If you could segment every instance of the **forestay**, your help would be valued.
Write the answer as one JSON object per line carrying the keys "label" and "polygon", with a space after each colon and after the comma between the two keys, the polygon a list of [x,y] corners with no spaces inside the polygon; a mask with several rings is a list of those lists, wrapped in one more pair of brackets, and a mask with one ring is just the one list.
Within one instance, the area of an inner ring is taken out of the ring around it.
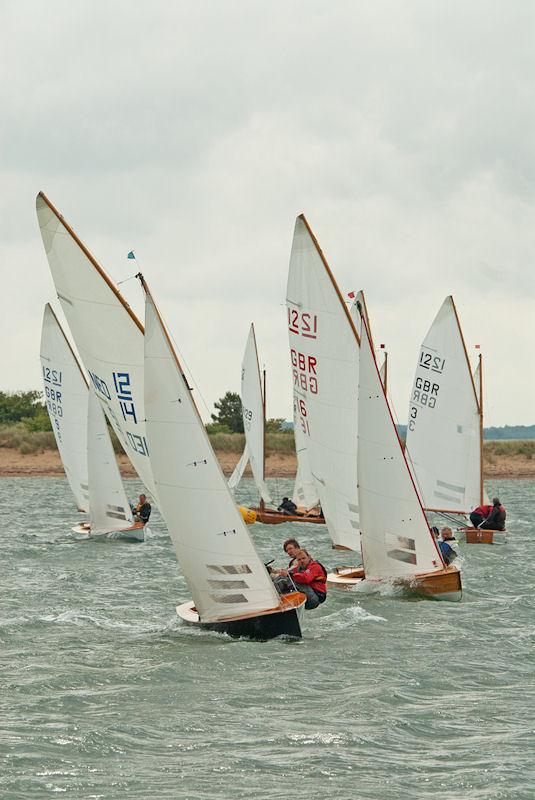
{"label": "forestay", "polygon": [[89,504],[87,466],[87,427],[88,393],[87,384],[80,366],[50,305],[46,304],[43,317],[40,353],[46,405],[54,434],[69,485],[73,493],[79,511],[89,511]]}
{"label": "forestay", "polygon": [[251,324],[242,363],[241,391],[242,411],[247,450],[255,482],[261,498],[265,503],[271,503],[272,499],[265,483],[264,468],[264,429],[265,425],[264,404],[254,326]]}
{"label": "forestay", "polygon": [[151,297],[147,292],[146,301],[145,368],[145,407],[152,466],[161,510],[170,533],[175,550],[202,622],[258,613],[279,606],[279,598],[265,567],[254,546],[236,506],[214,453],[177,359],[159,319]]}
{"label": "forestay", "polygon": [[325,519],[334,545],[359,550],[359,532],[357,486],[357,413],[356,409],[359,353],[358,336],[344,301],[320,249],[304,217],[300,215],[296,222],[290,262],[287,291],[288,324],[294,395],[296,402],[296,423],[305,437],[308,458]]}
{"label": "forestay", "polygon": [[385,579],[408,576],[443,568],[444,564],[430,530],[401,446],[383,388],[366,328],[363,322],[361,333],[358,409],[359,443],[358,449],[359,497],[362,555],[366,579]]}
{"label": "forestay", "polygon": [[419,355],[409,408],[409,419],[406,444],[421,496],[427,508],[466,513],[481,503],[481,478],[479,405],[464,342],[453,299],[450,295],[445,300],[425,338]]}
{"label": "forestay", "polygon": [[103,411],[94,389],[90,386],[87,426],[87,451],[91,533],[96,534],[125,529],[131,527],[134,523],[132,512],[124,490]]}
{"label": "forestay", "polygon": [[46,197],[42,193],[37,196],[37,214],[46,253],[58,295],[79,353],[104,410],[137,472],[149,490],[154,493],[154,489],[146,439],[143,388],[143,328],[118,291],[87,249]]}

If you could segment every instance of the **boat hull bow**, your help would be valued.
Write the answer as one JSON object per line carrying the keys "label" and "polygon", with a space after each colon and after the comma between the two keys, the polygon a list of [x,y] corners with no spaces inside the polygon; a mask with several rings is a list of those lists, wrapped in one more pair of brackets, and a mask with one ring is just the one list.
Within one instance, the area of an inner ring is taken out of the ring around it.
{"label": "boat hull bow", "polygon": [[301,626],[306,598],[301,592],[294,592],[281,598],[281,603],[278,608],[263,612],[255,615],[224,619],[212,622],[202,622],[192,600],[177,606],[176,611],[179,618],[187,624],[201,629],[226,634],[233,638],[245,638],[258,641],[266,641],[283,635],[295,638],[302,638]]}

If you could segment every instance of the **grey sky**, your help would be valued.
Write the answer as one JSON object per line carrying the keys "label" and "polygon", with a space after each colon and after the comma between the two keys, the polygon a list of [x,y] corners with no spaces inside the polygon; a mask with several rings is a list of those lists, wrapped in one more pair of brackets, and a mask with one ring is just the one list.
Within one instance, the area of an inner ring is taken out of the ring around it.
{"label": "grey sky", "polygon": [[[2,389],[40,387],[38,352],[43,304],[55,297],[35,217],[35,193],[43,189],[116,281],[135,272],[125,253],[133,249],[208,406],[229,388],[238,391],[241,359],[250,322],[255,321],[259,351],[269,373],[268,415],[291,417],[291,404],[284,298],[294,216],[305,211],[343,291],[365,289],[376,341],[387,343],[391,358],[391,383],[397,414],[404,421],[418,347],[446,294],[454,293],[470,349],[479,342],[486,357],[487,424],[535,423],[534,329],[534,146],[535,5],[530,2],[166,2],[5,1],[0,2],[0,204],[0,243],[4,298],[2,318]],[[139,309],[139,289],[133,280],[121,287]]]}

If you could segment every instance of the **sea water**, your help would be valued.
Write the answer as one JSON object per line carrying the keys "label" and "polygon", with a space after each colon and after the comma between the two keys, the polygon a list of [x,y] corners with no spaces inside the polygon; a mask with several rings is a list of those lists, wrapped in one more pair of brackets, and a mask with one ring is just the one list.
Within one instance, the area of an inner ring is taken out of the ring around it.
{"label": "sea water", "polygon": [[[439,800],[527,800],[535,797],[533,638],[535,630],[534,553],[534,483],[529,481],[497,481],[486,487],[491,495],[497,491],[508,510],[509,541],[503,546],[462,546],[464,593],[460,604],[410,599],[388,588],[372,596],[331,593],[318,611],[307,612],[303,640],[254,643],[190,629],[177,619],[174,606],[190,597],[160,514],[154,509],[145,543],[74,541],[69,527],[80,520],[63,478],[7,478],[0,481],[0,798],[7,800],[34,798],[203,798],[336,798],[340,800],[394,800],[420,798]],[[346,563],[351,554],[331,551],[324,526],[288,524],[250,528],[261,555],[285,565],[280,544],[293,535],[328,567]],[[133,500],[142,486],[136,481],[125,482]],[[280,481],[272,484],[279,497],[291,484]],[[242,496],[251,495],[251,484],[245,481]]]}

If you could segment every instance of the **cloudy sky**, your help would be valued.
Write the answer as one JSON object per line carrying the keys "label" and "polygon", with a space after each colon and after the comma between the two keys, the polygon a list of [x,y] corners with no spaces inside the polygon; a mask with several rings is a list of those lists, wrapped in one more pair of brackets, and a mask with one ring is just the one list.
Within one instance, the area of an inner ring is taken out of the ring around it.
{"label": "cloudy sky", "polygon": [[[208,408],[228,389],[238,390],[241,358],[250,322],[255,322],[261,359],[269,373],[268,416],[291,416],[290,381],[284,302],[288,261],[295,216],[303,210],[311,223],[342,290],[365,289],[375,339],[388,345],[391,385],[397,414],[404,422],[419,345],[446,294],[454,293],[471,353],[478,342],[486,357],[486,425],[535,424],[535,268],[535,111],[535,5],[531,1],[451,0],[280,2],[230,1],[0,0],[0,263],[3,290],[1,390],[25,389],[40,386],[38,351],[43,304],[56,299],[35,217],[35,194],[42,188],[115,280],[125,280],[136,270],[125,255],[133,248]],[[141,307],[137,281],[121,285],[135,307]]]}

